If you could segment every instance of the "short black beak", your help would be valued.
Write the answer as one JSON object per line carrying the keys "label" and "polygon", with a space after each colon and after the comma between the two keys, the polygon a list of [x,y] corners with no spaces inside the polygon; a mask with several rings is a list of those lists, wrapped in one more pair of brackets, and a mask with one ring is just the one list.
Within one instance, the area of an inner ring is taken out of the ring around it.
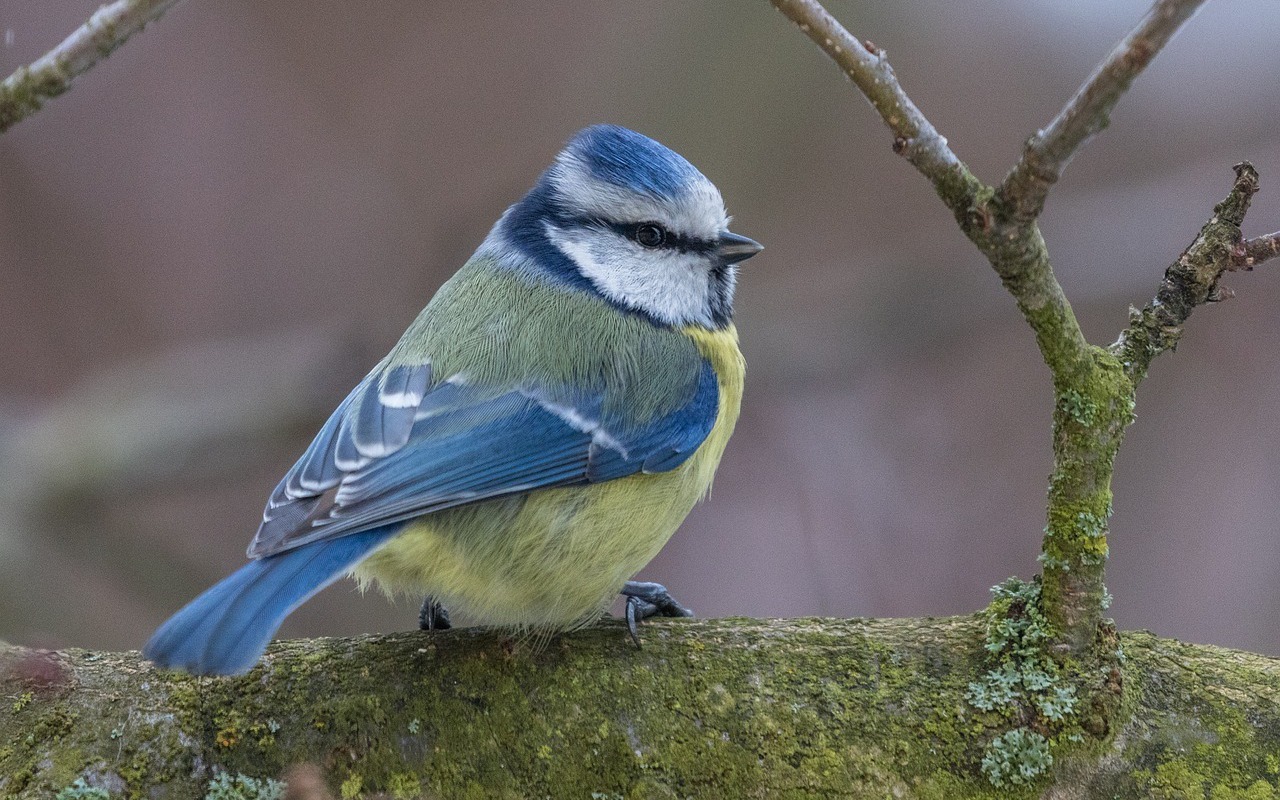
{"label": "short black beak", "polygon": [[726,231],[720,235],[716,249],[717,256],[726,264],[735,264],[745,260],[757,254],[764,249],[762,245],[750,238]]}

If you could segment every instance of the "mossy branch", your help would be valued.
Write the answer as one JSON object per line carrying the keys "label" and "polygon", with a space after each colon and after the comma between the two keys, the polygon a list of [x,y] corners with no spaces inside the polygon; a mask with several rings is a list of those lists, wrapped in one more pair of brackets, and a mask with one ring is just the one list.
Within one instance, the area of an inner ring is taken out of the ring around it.
{"label": "mossy branch", "polygon": [[[44,800],[76,782],[123,797],[203,798],[211,783],[260,787],[305,763],[322,773],[334,797],[893,797],[934,799],[1061,797],[1275,797],[1280,741],[1280,661],[1132,633],[1124,635],[1125,664],[1089,678],[1116,709],[1106,714],[1082,707],[1079,725],[1057,736],[1051,773],[1035,769],[1045,758],[1044,737],[1007,735],[1000,714],[975,708],[968,693],[991,656],[982,643],[990,620],[972,617],[934,620],[706,620],[645,625],[643,650],[636,651],[617,622],[560,637],[538,651],[479,630],[280,642],[254,671],[240,678],[210,679],[157,670],[134,653],[46,652],[0,645],[0,797]],[[988,777],[1004,775],[998,789]]]}
{"label": "mossy branch", "polygon": [[99,8],[89,19],[54,48],[28,66],[21,67],[0,84],[0,133],[39,110],[46,100],[66,92],[74,79],[87,71],[152,21],[157,19],[181,0],[117,0]]}

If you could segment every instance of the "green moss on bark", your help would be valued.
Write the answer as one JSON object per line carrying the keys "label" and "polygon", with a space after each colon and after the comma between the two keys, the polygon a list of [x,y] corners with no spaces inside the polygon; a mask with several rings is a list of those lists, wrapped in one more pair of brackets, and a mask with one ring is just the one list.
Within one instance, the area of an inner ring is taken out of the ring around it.
{"label": "green moss on bark", "polygon": [[[1094,787],[1083,796],[1148,797],[1180,776],[1202,781],[1204,792],[1260,792],[1259,781],[1274,789],[1280,738],[1280,665],[1259,657],[1128,634],[1124,706],[1101,716],[1113,726],[1088,730],[1092,709],[1085,695],[1075,708],[1084,741],[1053,743],[1054,766],[1033,785],[994,787],[980,768],[1004,722],[972,707],[966,694],[992,664],[982,643],[987,620],[978,617],[940,620],[675,621],[645,626],[645,649],[636,652],[617,623],[564,636],[536,652],[488,632],[464,631],[277,643],[261,666],[239,679],[200,679],[157,671],[133,654],[59,653],[54,677],[24,668],[31,651],[11,650],[0,665],[0,798],[48,798],[80,778],[116,797],[201,798],[219,773],[274,779],[301,762],[319,766],[335,794],[458,797],[795,797],[1014,798],[1035,796],[1066,784]],[[1034,718],[1025,727],[1053,739]]]}
{"label": "green moss on bark", "polygon": [[[977,770],[983,751],[964,694],[980,655],[978,620],[960,619],[913,624],[803,620],[773,623],[730,621],[646,626],[644,650],[636,651],[616,623],[561,638],[536,651],[488,633],[407,634],[379,639],[292,641],[276,645],[262,665],[243,678],[205,679],[157,672],[127,656],[106,656],[96,665],[93,691],[86,684],[59,702],[32,702],[5,724],[24,729],[53,714],[85,714],[58,737],[37,736],[0,762],[0,772],[24,777],[0,782],[0,792],[34,797],[84,774],[110,772],[126,796],[192,796],[189,788],[208,782],[211,770],[272,778],[298,762],[318,762],[335,789],[356,797],[381,792],[405,796],[417,791],[455,796],[753,796],[768,788],[772,796],[872,796],[888,782],[912,797],[995,796]],[[140,692],[129,707],[97,703],[103,682]],[[123,724],[128,737],[118,761],[110,732]],[[41,766],[51,746],[65,754],[62,767]]]}
{"label": "green moss on bark", "polygon": [[1091,367],[1057,388],[1053,420],[1054,467],[1048,493],[1047,522],[1040,559],[1043,567],[1043,607],[1055,634],[1074,657],[1095,657],[1087,652],[1096,635],[1105,603],[1104,567],[1108,554],[1108,521],[1112,512],[1111,480],[1115,458],[1128,425],[1133,422],[1134,388],[1118,359],[1101,348],[1090,348]]}

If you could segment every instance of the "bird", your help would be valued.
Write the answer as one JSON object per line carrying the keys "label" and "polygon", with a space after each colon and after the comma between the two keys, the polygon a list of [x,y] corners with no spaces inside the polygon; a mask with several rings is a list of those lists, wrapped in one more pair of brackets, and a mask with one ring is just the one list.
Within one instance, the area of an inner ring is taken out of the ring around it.
{"label": "bird", "polygon": [[764,249],[756,241],[732,232],[720,190],[685,158],[649,137],[618,125],[598,124],[575,133],[525,196],[503,213],[473,255],[435,294],[393,348],[344,399],[270,495],[245,565],[190,602],[160,626],[142,650],[158,666],[204,675],[241,675],[255,666],[286,616],[317,592],[348,574],[391,595],[425,596],[418,624],[423,629],[449,628],[455,613],[472,623],[537,635],[573,630],[598,619],[621,593],[629,632],[639,646],[635,621],[652,616],[692,616],[661,584],[631,580],[659,551],[706,493],[739,416],[746,368],[732,314],[738,264]]}

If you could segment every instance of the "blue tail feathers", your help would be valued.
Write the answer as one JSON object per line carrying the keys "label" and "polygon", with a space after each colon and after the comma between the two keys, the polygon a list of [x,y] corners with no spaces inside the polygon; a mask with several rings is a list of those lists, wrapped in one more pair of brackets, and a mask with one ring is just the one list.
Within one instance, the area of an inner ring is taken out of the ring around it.
{"label": "blue tail feathers", "polygon": [[294,609],[339,578],[370,553],[402,529],[400,523],[314,543],[251,562],[197,597],[162,625],[143,648],[143,656],[165,667],[183,669],[194,674],[239,674],[247,671],[255,664],[281,623]]}

